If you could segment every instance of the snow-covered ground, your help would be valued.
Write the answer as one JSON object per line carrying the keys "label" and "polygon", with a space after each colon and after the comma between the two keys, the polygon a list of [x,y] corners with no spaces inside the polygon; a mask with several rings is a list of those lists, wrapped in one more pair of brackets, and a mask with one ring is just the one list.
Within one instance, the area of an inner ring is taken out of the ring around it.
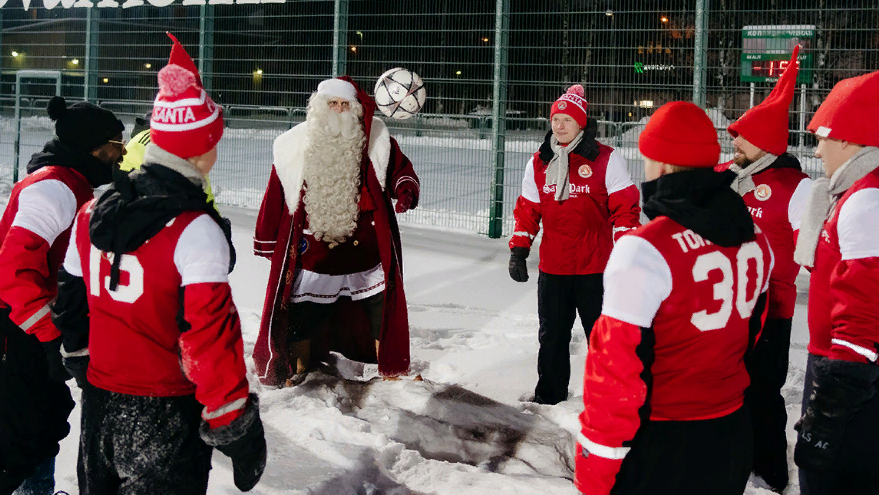
{"label": "snow-covered ground", "polygon": [[[253,494],[359,495],[446,494],[455,495],[516,494],[573,495],[574,437],[582,404],[582,374],[587,347],[579,322],[571,345],[572,375],[569,400],[556,406],[539,406],[518,400],[532,391],[536,378],[537,327],[536,292],[536,256],[530,257],[532,281],[518,285],[507,276],[508,251],[505,242],[467,234],[404,225],[402,229],[407,297],[409,302],[413,374],[420,373],[426,381],[375,381],[376,368],[342,360],[335,364],[342,377],[317,371],[298,387],[279,390],[262,389],[254,378],[251,383],[260,394],[269,452],[267,470]],[[246,351],[249,355],[257,335],[269,263],[250,254],[255,211],[229,208],[224,211],[232,219],[239,262],[231,277],[234,296],[242,317]],[[792,454],[793,424],[798,417],[806,354],[805,293],[801,294],[795,317],[790,371],[784,392],[789,412],[788,436]],[[78,405],[70,419],[74,431],[63,443],[57,466],[57,489],[77,495],[75,471],[79,415]],[[233,483],[230,460],[215,452],[209,490],[211,494],[239,494]],[[752,481],[745,493],[768,495]],[[798,494],[794,467],[789,494]]]}

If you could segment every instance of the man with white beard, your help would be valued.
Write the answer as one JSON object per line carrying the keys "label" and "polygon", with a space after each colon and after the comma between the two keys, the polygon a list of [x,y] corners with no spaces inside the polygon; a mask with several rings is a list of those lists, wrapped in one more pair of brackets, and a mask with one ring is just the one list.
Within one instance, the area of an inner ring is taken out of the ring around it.
{"label": "man with white beard", "polygon": [[403,287],[400,237],[395,215],[417,206],[420,184],[411,164],[380,119],[374,117],[376,103],[347,76],[321,82],[309,101],[306,121],[277,138],[273,146],[274,165],[260,211],[254,239],[255,253],[272,261],[260,331],[253,354],[260,379],[266,385],[296,385],[305,379],[312,363],[334,350],[354,360],[378,363],[379,372],[388,379],[409,372],[408,318]]}

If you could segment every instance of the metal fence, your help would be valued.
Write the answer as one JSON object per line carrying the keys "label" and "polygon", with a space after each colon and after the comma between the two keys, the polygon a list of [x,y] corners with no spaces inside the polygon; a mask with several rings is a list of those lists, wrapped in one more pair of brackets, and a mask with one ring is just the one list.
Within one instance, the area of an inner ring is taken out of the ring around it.
{"label": "metal fence", "polygon": [[[156,72],[166,63],[170,45],[164,31],[174,32],[195,59],[207,87],[226,110],[228,127],[220,146],[221,158],[211,177],[220,203],[258,208],[270,169],[272,139],[304,118],[305,102],[319,81],[336,74],[348,74],[369,91],[380,73],[399,65],[421,74],[429,94],[425,108],[415,119],[387,122],[422,179],[420,208],[401,216],[401,221],[463,229],[498,237],[511,231],[512,206],[519,192],[524,165],[547,133],[549,106],[571,83],[585,86],[590,116],[599,121],[600,140],[621,150],[637,183],[644,177],[636,141],[652,110],[670,100],[692,100],[705,107],[717,127],[726,159],[732,155],[726,127],[769,93],[794,42],[804,45],[799,88],[790,112],[791,152],[801,157],[809,173],[820,174],[820,163],[810,158],[815,142],[802,128],[837,80],[879,69],[879,7],[874,0],[527,0],[285,0],[0,0],[0,173],[7,183],[11,180],[19,126],[19,168],[51,137],[51,123],[42,108],[57,89],[54,79],[15,79],[22,70],[60,71],[62,96],[100,103],[118,113],[127,124],[150,109],[156,89]],[[16,121],[16,98],[22,108]]]}

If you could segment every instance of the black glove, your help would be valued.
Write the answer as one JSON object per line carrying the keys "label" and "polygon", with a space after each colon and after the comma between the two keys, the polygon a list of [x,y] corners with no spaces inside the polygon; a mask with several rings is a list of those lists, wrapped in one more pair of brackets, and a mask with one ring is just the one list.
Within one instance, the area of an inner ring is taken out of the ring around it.
{"label": "black glove", "polygon": [[519,247],[515,247],[511,249],[511,254],[509,262],[509,272],[512,279],[518,282],[527,282],[529,278],[526,264],[526,260],[530,252],[529,248]]}
{"label": "black glove", "polygon": [[875,381],[879,378],[879,366],[869,364],[829,359],[823,359],[813,364],[813,389],[805,413],[795,426],[798,435],[794,457],[795,463],[801,468],[820,473],[827,470],[836,458],[846,430],[846,425],[866,402],[873,398]]}
{"label": "black glove", "polygon": [[63,358],[63,366],[67,371],[76,381],[80,389],[83,389],[88,386],[87,371],[90,360],[89,354],[84,356],[66,357]]}
{"label": "black glove", "polygon": [[233,271],[236,264],[236,258],[237,258],[235,249],[231,242],[231,234],[232,228],[230,219],[226,217],[221,217],[222,222],[221,227],[227,239],[230,239],[229,245],[230,251],[229,274]]}
{"label": "black glove", "polygon": [[208,424],[203,421],[200,428],[200,437],[209,445],[218,449],[232,460],[234,480],[236,487],[245,492],[250,490],[258,483],[265,469],[267,457],[267,450],[263,426],[259,415],[258,398],[256,394],[251,393],[244,414],[227,425],[216,428],[210,428]]}
{"label": "black glove", "polygon": [[67,371],[63,365],[60,351],[62,343],[62,338],[60,336],[50,342],[41,342],[46,358],[48,375],[50,379],[64,383],[72,377]]}

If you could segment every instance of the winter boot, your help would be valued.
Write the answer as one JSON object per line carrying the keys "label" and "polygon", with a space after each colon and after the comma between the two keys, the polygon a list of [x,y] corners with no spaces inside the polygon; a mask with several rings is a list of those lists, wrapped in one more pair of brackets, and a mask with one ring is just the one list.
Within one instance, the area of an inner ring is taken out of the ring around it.
{"label": "winter boot", "polygon": [[292,342],[289,349],[290,361],[294,367],[294,372],[293,376],[286,380],[286,387],[296,386],[304,381],[309,371],[310,357],[310,340],[307,339],[302,341]]}

